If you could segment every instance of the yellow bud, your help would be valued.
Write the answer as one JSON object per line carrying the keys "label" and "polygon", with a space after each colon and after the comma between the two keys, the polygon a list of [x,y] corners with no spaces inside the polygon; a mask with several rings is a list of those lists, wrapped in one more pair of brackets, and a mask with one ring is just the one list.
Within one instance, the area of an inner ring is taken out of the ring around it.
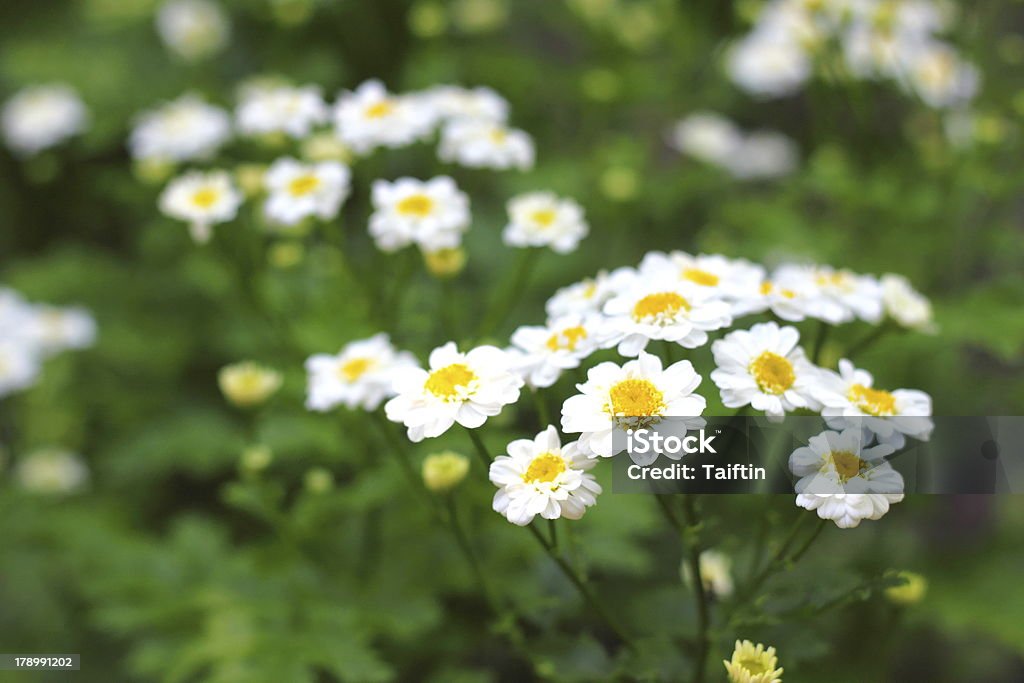
{"label": "yellow bud", "polygon": [[268,255],[268,261],[274,267],[280,269],[286,269],[294,267],[302,262],[305,256],[305,247],[301,242],[291,241],[284,241],[276,243],[269,248]]}
{"label": "yellow bud", "polygon": [[447,248],[423,253],[424,262],[427,269],[433,276],[440,278],[448,278],[453,277],[462,271],[466,263],[467,257],[465,250],[460,248]]}
{"label": "yellow bud", "polygon": [[247,361],[226,366],[218,372],[218,383],[222,392],[228,401],[239,407],[252,407],[263,403],[279,389],[282,383],[282,377],[279,372],[256,363]]}
{"label": "yellow bud", "polygon": [[140,182],[151,185],[157,185],[166,181],[174,171],[175,167],[172,161],[156,158],[144,158],[136,161],[133,166],[133,172],[135,176]]}
{"label": "yellow bud", "polygon": [[408,17],[409,26],[412,33],[421,38],[431,38],[436,37],[444,33],[448,21],[444,7],[440,2],[425,1],[416,3],[410,10]]}
{"label": "yellow bud", "polygon": [[309,162],[336,161],[346,164],[351,164],[353,157],[352,151],[332,132],[322,132],[310,136],[303,141],[301,148],[301,154]]}
{"label": "yellow bud", "polygon": [[638,178],[636,173],[633,169],[623,166],[614,166],[605,170],[600,179],[600,186],[604,194],[610,199],[617,201],[626,201],[635,197],[638,186]]}
{"label": "yellow bud", "polygon": [[423,460],[422,473],[425,486],[430,490],[436,493],[442,493],[450,490],[457,486],[467,475],[469,468],[469,460],[464,455],[450,451],[446,451],[429,455]]}
{"label": "yellow bud", "polygon": [[269,446],[261,444],[247,446],[243,451],[240,462],[240,466],[243,471],[253,473],[261,471],[267,468],[271,463],[273,459],[273,453]]}
{"label": "yellow bud", "polygon": [[266,170],[266,166],[261,164],[250,164],[240,164],[235,170],[235,176],[239,186],[243,192],[248,197],[252,197],[258,195],[263,189],[263,181]]}
{"label": "yellow bud", "polygon": [[334,478],[331,472],[321,467],[316,467],[306,472],[304,479],[305,486],[311,493],[322,494],[328,492],[334,487]]}
{"label": "yellow bud", "polygon": [[893,577],[904,579],[902,584],[886,588],[884,592],[886,598],[895,605],[906,606],[918,603],[925,597],[928,587],[928,581],[924,576],[910,571],[892,571],[887,574]]}

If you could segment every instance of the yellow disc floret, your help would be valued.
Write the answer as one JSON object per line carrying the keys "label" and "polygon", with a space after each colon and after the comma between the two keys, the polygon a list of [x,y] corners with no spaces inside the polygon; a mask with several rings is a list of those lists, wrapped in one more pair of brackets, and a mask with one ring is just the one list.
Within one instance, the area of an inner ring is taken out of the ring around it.
{"label": "yellow disc floret", "polygon": [[892,393],[882,390],[875,389],[859,384],[855,384],[849,389],[848,398],[851,402],[857,405],[864,413],[875,416],[893,416],[896,411],[895,398]]}
{"label": "yellow disc floret", "polygon": [[680,311],[689,311],[691,307],[688,301],[678,293],[672,292],[661,292],[646,295],[633,306],[633,318],[638,321],[653,318],[660,319],[673,317]]}
{"label": "yellow disc floret", "polygon": [[460,391],[464,389],[477,378],[476,374],[466,365],[462,363],[455,363],[431,372],[425,383],[425,388],[437,397],[450,401],[458,398]]}
{"label": "yellow disc floret", "polygon": [[289,183],[288,188],[289,193],[297,198],[308,194],[316,190],[320,184],[320,179],[315,175],[310,173],[299,176],[294,179]]}
{"label": "yellow disc floret", "polygon": [[398,202],[396,208],[400,214],[422,218],[428,216],[432,211],[434,207],[434,201],[428,196],[424,194],[413,194],[404,198]]}
{"label": "yellow disc floret", "polygon": [[529,483],[541,482],[548,483],[552,482],[567,469],[564,459],[558,454],[549,452],[545,452],[537,456],[533,459],[522,477],[524,482]]}
{"label": "yellow disc floret", "polygon": [[719,285],[720,279],[717,275],[698,268],[686,268],[682,273],[682,278],[702,286],[713,287]]}
{"label": "yellow disc floret", "polygon": [[372,362],[371,358],[357,357],[349,360],[342,364],[337,372],[348,382],[353,382],[357,380],[370,369]]}
{"label": "yellow disc floret", "polygon": [[765,393],[777,395],[782,394],[792,386],[796,379],[793,365],[787,358],[766,350],[750,363],[749,370],[761,391]]}
{"label": "yellow disc floret", "polygon": [[611,389],[609,393],[610,403],[609,410],[613,415],[630,417],[659,415],[665,406],[663,393],[648,379],[628,379],[617,383]]}
{"label": "yellow disc floret", "polygon": [[574,351],[581,340],[587,339],[587,330],[581,325],[567,328],[559,332],[552,335],[546,342],[546,347],[552,351],[565,350]]}
{"label": "yellow disc floret", "polygon": [[845,483],[849,480],[859,475],[866,466],[868,464],[851,451],[832,451],[829,455],[826,462],[830,462],[834,466],[835,470],[839,477],[841,483]]}

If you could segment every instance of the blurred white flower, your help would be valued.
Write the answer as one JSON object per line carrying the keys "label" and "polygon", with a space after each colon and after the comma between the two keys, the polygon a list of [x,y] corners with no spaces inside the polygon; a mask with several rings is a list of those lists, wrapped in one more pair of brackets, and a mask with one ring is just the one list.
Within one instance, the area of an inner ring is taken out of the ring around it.
{"label": "blurred white flower", "polygon": [[14,471],[15,478],[22,487],[29,492],[48,495],[73,493],[84,488],[89,481],[89,471],[81,457],[72,452],[56,449],[46,449],[32,452],[21,459],[17,464]]}
{"label": "blurred white flower", "polygon": [[459,352],[453,341],[431,351],[428,370],[414,368],[403,371],[395,380],[393,388],[397,395],[385,404],[386,417],[392,421],[402,423],[407,427],[408,438],[414,442],[439,436],[457,423],[469,429],[481,427],[488,417],[498,416],[504,406],[514,403],[518,400],[523,380],[510,369],[510,358],[504,351],[492,346],[478,346],[465,353]]}
{"label": "blurred white flower", "polygon": [[748,330],[737,330],[714,342],[712,347],[716,368],[709,377],[720,388],[723,404],[729,408],[739,408],[747,405],[772,417],[779,417],[798,408],[817,410],[820,406],[814,394],[819,381],[818,371],[806,358],[802,349],[798,347],[799,333],[794,327],[780,327],[774,322],[758,323]]}
{"label": "blurred white flower", "polygon": [[210,158],[231,137],[230,115],[222,109],[207,103],[197,95],[186,94],[157,108],[140,114],[129,137],[129,148],[133,158],[150,160],[179,162]]}
{"label": "blurred white flower", "polygon": [[392,389],[393,381],[406,371],[417,368],[417,362],[411,353],[396,350],[391,344],[387,334],[381,333],[369,338],[349,342],[337,355],[317,354],[308,358],[305,365],[308,375],[306,408],[313,411],[325,412],[343,404],[350,409],[359,408],[369,411],[376,410],[385,399],[395,395]]}
{"label": "blurred white flower", "polygon": [[244,197],[235,187],[229,174],[224,171],[213,171],[206,173],[198,171],[190,171],[170,182],[161,195],[159,201],[160,210],[166,215],[189,223],[190,234],[197,243],[205,243],[211,238],[213,225],[233,220]]}
{"label": "blurred white flower", "polygon": [[34,305],[31,311],[31,317],[27,322],[28,334],[35,343],[39,353],[44,357],[67,350],[87,348],[94,343],[96,336],[96,324],[94,318],[86,309],[78,307],[60,307],[45,305]]}
{"label": "blurred white flower", "polygon": [[[635,427],[639,421],[647,427],[660,423],[664,417],[695,418],[702,414],[706,406],[706,400],[694,392],[702,380],[689,361],[680,361],[662,370],[661,358],[641,351],[637,359],[629,361],[621,366],[611,362],[600,363],[589,370],[586,383],[576,385],[580,393],[567,399],[562,406],[561,427],[565,433],[579,433],[579,449],[589,457],[611,457],[617,453],[613,437],[616,429],[623,430]],[[687,426],[686,421],[680,421],[680,426]]]}
{"label": "blurred white flower", "polygon": [[743,259],[732,259],[716,254],[703,254],[693,255],[680,251],[665,252],[652,251],[645,254],[638,268],[639,280],[676,282],[710,292],[714,297],[726,300],[739,311],[743,311],[745,306],[735,306],[747,301],[758,289],[765,276],[764,268]]}
{"label": "blurred white flower", "polygon": [[534,145],[531,137],[524,131],[507,127],[502,123],[488,120],[467,119],[452,121],[443,127],[437,156],[443,161],[455,163],[472,168],[486,168],[500,170],[515,168],[519,170],[528,170],[534,166]]}
{"label": "blurred white flower", "polygon": [[756,131],[745,137],[739,149],[727,165],[727,169],[738,179],[765,179],[785,176],[796,170],[798,163],[797,145],[788,137],[779,133],[767,131]]}
{"label": "blurred white flower", "polygon": [[298,87],[274,84],[251,87],[242,91],[236,113],[239,131],[247,135],[263,135],[283,133],[293,138],[302,138],[308,135],[316,128],[329,120],[330,110],[322,95],[319,87],[310,85]]}
{"label": "blurred white flower", "polygon": [[919,47],[906,55],[902,67],[906,85],[928,105],[935,108],[948,108],[967,103],[974,98],[980,86],[980,73],[975,66],[963,60],[952,47],[943,43],[933,42]]}
{"label": "blurred white flower", "polygon": [[900,275],[890,273],[882,276],[881,281],[883,302],[886,314],[895,320],[900,326],[926,332],[935,332],[931,302],[926,297],[914,289],[908,279]]}
{"label": "blurred white flower", "polygon": [[468,229],[470,221],[469,200],[450,177],[440,176],[427,181],[410,178],[400,178],[394,181],[376,180],[371,188],[374,211],[369,220],[369,232],[380,249],[391,252],[415,242],[427,252],[458,247],[463,233]]}
{"label": "blurred white flower", "polygon": [[571,198],[561,198],[550,192],[532,192],[515,197],[508,202],[507,206],[509,221],[502,234],[504,244],[515,247],[535,247],[548,246],[555,252],[565,254],[575,250],[580,240],[588,234],[589,228],[584,218],[583,208]]}
{"label": "blurred white flower", "polygon": [[714,112],[700,111],[691,114],[674,124],[669,135],[669,144],[679,151],[707,163],[724,167],[738,151],[743,141],[743,134],[733,122]]}
{"label": "blurred white flower", "polygon": [[825,494],[806,493],[797,495],[796,504],[804,509],[816,511],[819,518],[834,521],[839,528],[856,528],[863,519],[878,520],[889,511],[891,505],[902,501],[905,494],[881,493],[871,493],[863,494],[845,493]]}
{"label": "blurred white flower", "polygon": [[25,389],[34,383],[40,370],[39,359],[38,355],[27,340],[0,336],[0,397]]}
{"label": "blurred white flower", "polygon": [[379,146],[395,148],[409,145],[427,136],[434,127],[436,116],[431,104],[422,98],[390,94],[379,80],[371,80],[365,82],[353,91],[347,91],[341,94],[334,110],[334,117],[337,133],[343,142],[357,153],[366,153]]}
{"label": "blurred white flower", "polygon": [[84,130],[88,120],[88,112],[83,102],[72,88],[61,84],[27,86],[7,100],[0,115],[4,137],[9,148],[19,155],[31,156],[60,143]]}
{"label": "blurred white flower", "polygon": [[[732,558],[723,552],[712,550],[706,550],[700,553],[699,562],[702,584],[705,590],[711,592],[716,598],[723,599],[728,598],[733,594],[735,586],[731,571],[732,565]],[[684,560],[681,566],[682,577],[685,583],[691,584],[693,579],[688,562]]]}
{"label": "blurred white flower", "polygon": [[507,120],[509,107],[507,101],[492,89],[485,87],[467,88],[451,85],[438,85],[423,92],[418,95],[426,98],[438,117],[446,121],[463,120],[488,121],[502,124]]}
{"label": "blurred white flower", "polygon": [[607,333],[603,319],[597,315],[568,314],[550,321],[545,326],[520,326],[512,335],[510,352],[515,370],[522,375],[528,386],[535,388],[546,388],[554,384],[564,370],[579,367],[581,361],[603,346]]}
{"label": "blurred white flower", "polygon": [[798,91],[811,75],[811,60],[801,45],[794,40],[785,37],[755,32],[742,39],[732,47],[727,56],[727,71],[730,78],[741,89],[753,95],[768,97],[781,97]]}
{"label": "blurred white flower", "polygon": [[313,216],[325,221],[334,218],[350,191],[350,171],[348,167],[336,161],[326,161],[314,164],[305,164],[287,157],[276,160],[264,174],[263,179],[268,195],[264,207],[265,214],[271,220],[284,225],[295,225],[303,219]]}
{"label": "blurred white flower", "polygon": [[230,32],[230,23],[226,14],[219,4],[205,0],[170,0],[162,5],[156,15],[156,29],[165,46],[179,56],[189,61],[202,59],[217,53],[226,45]]}
{"label": "blurred white flower", "polygon": [[605,303],[614,295],[624,290],[627,284],[632,282],[636,275],[636,270],[624,266],[611,272],[600,271],[594,278],[588,278],[560,289],[546,302],[545,309],[549,317],[554,318],[569,314],[601,313]]}
{"label": "blurred white flower", "polygon": [[491,464],[489,474],[490,481],[499,488],[493,499],[493,509],[503,515],[511,522],[520,526],[528,525],[538,514],[545,519],[580,519],[588,507],[595,505],[597,496],[603,491],[594,476],[588,472],[597,463],[581,453],[575,442],[562,447],[556,427],[549,426],[533,439],[519,439],[507,444],[507,455],[500,455]]}

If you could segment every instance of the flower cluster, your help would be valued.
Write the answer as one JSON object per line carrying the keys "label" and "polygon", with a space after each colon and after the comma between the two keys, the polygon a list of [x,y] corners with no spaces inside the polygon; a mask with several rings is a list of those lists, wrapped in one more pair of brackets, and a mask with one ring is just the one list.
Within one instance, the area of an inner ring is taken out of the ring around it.
{"label": "flower cluster", "polygon": [[53,355],[67,350],[91,347],[96,335],[96,325],[90,314],[84,309],[75,307],[63,308],[42,304],[29,303],[13,290],[0,287],[0,397],[28,388],[36,381],[43,361]]}
{"label": "flower cluster", "polygon": [[[742,89],[757,96],[778,97],[797,92],[812,76],[817,61],[826,74],[841,70],[846,77],[857,79],[888,79],[935,109],[948,109],[968,104],[978,92],[980,76],[977,68],[962,58],[954,47],[937,37],[952,23],[951,5],[928,0],[867,0],[831,2],[809,2],[805,0],[773,0],[763,6],[751,31],[733,46],[727,57],[727,71],[731,80]],[[839,55],[834,56],[828,53],[832,44],[838,44]]]}
{"label": "flower cluster", "polygon": [[69,86],[61,84],[49,84],[28,87],[14,94],[3,106],[0,116],[0,127],[8,147],[19,156],[29,157],[51,148],[84,131],[88,122],[88,111],[78,94]]}
{"label": "flower cluster", "polygon": [[779,133],[768,131],[761,131],[745,134],[731,121],[716,113],[702,111],[693,113],[675,123],[669,133],[669,144],[679,151],[700,161],[719,167],[735,178],[743,180],[768,179],[787,175],[796,170],[798,161],[796,144],[789,138]]}

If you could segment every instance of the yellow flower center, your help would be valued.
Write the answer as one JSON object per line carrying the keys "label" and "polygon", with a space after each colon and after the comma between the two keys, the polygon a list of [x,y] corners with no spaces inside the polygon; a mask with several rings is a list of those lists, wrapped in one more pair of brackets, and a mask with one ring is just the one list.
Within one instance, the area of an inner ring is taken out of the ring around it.
{"label": "yellow flower center", "polygon": [[875,389],[859,384],[855,384],[849,389],[848,399],[855,404],[865,413],[875,416],[890,416],[895,414],[896,408],[894,395],[887,391]]}
{"label": "yellow flower center", "polygon": [[421,218],[428,216],[432,212],[434,205],[434,201],[428,196],[424,194],[412,194],[397,202],[397,211],[403,215],[414,216]]}
{"label": "yellow flower center", "polygon": [[786,358],[770,351],[765,351],[752,361],[749,367],[749,371],[754,378],[759,388],[765,393],[777,395],[782,394],[795,383],[795,373],[792,363]]}
{"label": "yellow flower center", "polygon": [[195,205],[201,208],[207,209],[215,204],[219,196],[217,190],[210,188],[203,188],[196,191],[192,196],[192,200]]}
{"label": "yellow flower center", "polygon": [[389,100],[382,100],[367,107],[364,113],[367,118],[375,119],[384,117],[390,114],[394,109],[394,104]]}
{"label": "yellow flower center", "polygon": [[425,388],[436,396],[450,401],[457,397],[459,390],[466,387],[478,377],[467,365],[460,363],[455,363],[431,372],[425,384]]}
{"label": "yellow flower center", "polygon": [[610,408],[613,415],[630,417],[659,415],[665,406],[662,393],[651,381],[644,379],[627,379],[616,384],[612,387],[609,393],[611,404]]}
{"label": "yellow flower center", "polygon": [[531,215],[532,220],[543,228],[550,227],[554,222],[556,218],[556,212],[552,209],[542,209],[534,211]]}
{"label": "yellow flower center", "polygon": [[288,190],[294,197],[300,197],[312,192],[318,188],[321,182],[319,178],[313,174],[309,173],[298,177],[292,180],[288,186]]}
{"label": "yellow flower center", "polygon": [[633,307],[633,318],[638,321],[648,318],[667,317],[672,317],[681,310],[689,311],[691,307],[687,300],[675,292],[662,292],[647,295],[638,301]]}
{"label": "yellow flower center", "polygon": [[762,659],[754,657],[748,658],[740,658],[736,663],[752,676],[763,674],[769,672],[770,670]]}
{"label": "yellow flower center", "polygon": [[527,483],[540,482],[552,482],[562,473],[566,471],[566,465],[564,459],[555,453],[545,452],[535,457],[531,462],[523,476],[523,481]]}
{"label": "yellow flower center", "polygon": [[866,463],[855,454],[849,451],[834,451],[829,454],[829,458],[834,466],[841,482],[844,483],[860,474]]}
{"label": "yellow flower center", "polygon": [[489,134],[491,141],[496,144],[501,144],[505,142],[507,138],[507,132],[500,128],[494,128]]}
{"label": "yellow flower center", "polygon": [[586,329],[580,325],[564,329],[560,332],[554,334],[546,341],[546,347],[553,352],[562,349],[573,351],[581,340],[586,339],[588,335]]}
{"label": "yellow flower center", "polygon": [[587,282],[582,294],[583,298],[588,299],[588,300],[592,298],[596,295],[598,287],[596,281],[587,281]]}
{"label": "yellow flower center", "polygon": [[359,357],[346,361],[339,369],[339,373],[347,382],[354,382],[369,370],[372,364],[371,358]]}
{"label": "yellow flower center", "polygon": [[720,279],[717,275],[698,268],[686,268],[682,273],[682,278],[702,286],[713,287],[719,285]]}

